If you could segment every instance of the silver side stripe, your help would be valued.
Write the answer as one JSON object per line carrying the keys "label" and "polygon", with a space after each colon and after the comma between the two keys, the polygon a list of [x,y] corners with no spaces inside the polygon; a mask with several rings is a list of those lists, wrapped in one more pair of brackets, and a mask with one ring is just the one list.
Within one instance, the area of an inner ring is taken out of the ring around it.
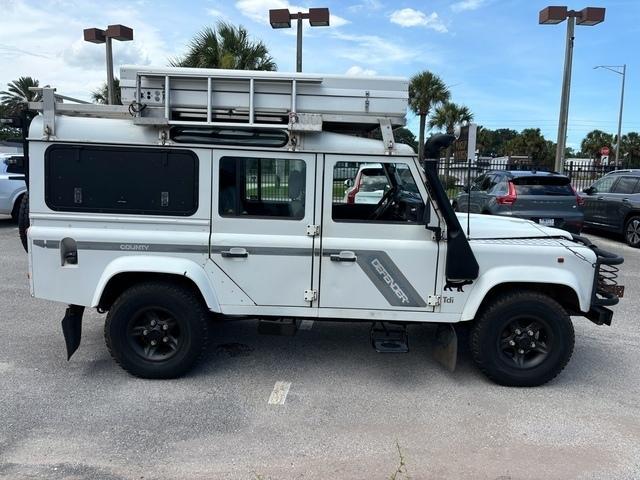
{"label": "silver side stripe", "polygon": [[[403,307],[425,307],[426,303],[386,252],[370,250],[356,250],[357,264],[363,271],[378,290],[391,305]],[[211,249],[206,245],[164,244],[132,243],[124,242],[106,242],[78,241],[77,248],[81,250],[176,253],[220,254],[231,247],[212,246]],[[311,256],[313,252],[312,248],[264,247],[244,247],[250,255],[299,256]],[[33,246],[49,249],[60,249],[60,240],[33,240]],[[326,256],[338,254],[340,250],[324,250],[321,255]]]}

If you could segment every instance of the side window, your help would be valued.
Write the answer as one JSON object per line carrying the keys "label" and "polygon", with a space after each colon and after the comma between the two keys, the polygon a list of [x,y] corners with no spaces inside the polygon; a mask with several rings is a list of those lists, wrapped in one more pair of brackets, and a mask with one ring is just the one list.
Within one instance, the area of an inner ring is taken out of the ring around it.
{"label": "side window", "polygon": [[344,167],[340,162],[335,165],[333,175],[332,218],[336,221],[413,223],[421,223],[424,210],[424,202],[418,190],[417,184],[407,164],[400,163],[392,164],[367,162],[358,164],[352,173],[354,177],[344,179]]}
{"label": "side window", "polygon": [[506,195],[508,192],[508,188],[507,181],[505,177],[498,177],[496,178],[497,182],[494,186],[491,192],[494,195]]}
{"label": "side window", "polygon": [[593,193],[609,193],[613,184],[619,177],[611,175],[608,175],[603,177],[594,183],[592,187],[593,189]]}
{"label": "side window", "polygon": [[489,191],[495,186],[496,182],[495,183],[496,176],[494,175],[487,175],[484,179],[482,183],[479,188],[482,191],[487,192]]}
{"label": "side window", "polygon": [[487,175],[483,174],[475,179],[473,182],[472,186],[472,190],[480,191],[483,183],[487,179]]}
{"label": "side window", "polygon": [[224,217],[280,218],[291,219],[303,219],[305,212],[306,166],[303,160],[247,157],[222,157],[220,161],[219,180],[219,214]]}
{"label": "side window", "polygon": [[612,193],[626,194],[630,194],[637,190],[636,185],[637,187],[638,181],[638,177],[633,177],[625,176],[621,177],[612,190]]}
{"label": "side window", "polygon": [[48,207],[55,211],[128,214],[184,216],[194,215],[198,208],[198,158],[193,151],[181,149],[160,149],[150,148],[55,144],[45,151],[45,200]]}

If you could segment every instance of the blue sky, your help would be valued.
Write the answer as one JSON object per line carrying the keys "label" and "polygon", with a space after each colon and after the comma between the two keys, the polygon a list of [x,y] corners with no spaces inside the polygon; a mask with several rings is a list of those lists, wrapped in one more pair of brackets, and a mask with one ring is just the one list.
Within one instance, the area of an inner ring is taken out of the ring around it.
{"label": "blue sky", "polygon": [[[542,26],[537,24],[538,11],[550,3],[536,0],[456,0],[452,1],[324,0],[286,2],[282,0],[165,1],[157,0],[84,2],[65,0],[50,1],[0,0],[3,18],[0,34],[0,88],[19,76],[28,74],[57,87],[59,92],[83,98],[104,80],[104,48],[82,41],[82,28],[120,22],[135,28],[135,42],[115,43],[115,63],[166,65],[168,58],[181,54],[194,32],[221,19],[245,26],[255,38],[265,41],[282,72],[295,69],[295,29],[271,30],[266,17],[270,8],[330,7],[333,26],[326,28],[304,28],[304,71],[409,76],[426,68],[440,75],[450,87],[453,101],[467,105],[475,115],[475,122],[490,128],[515,128],[540,127],[548,139],[556,140],[566,25]],[[640,131],[640,86],[638,72],[640,36],[640,0],[596,0],[591,4],[577,3],[571,7],[606,6],[606,22],[594,27],[576,27],[576,35],[568,137],[568,145],[576,147],[587,132],[595,128],[616,132],[621,77],[609,71],[592,69],[597,64],[628,64],[623,131]],[[409,118],[409,127],[416,130],[415,119]]]}

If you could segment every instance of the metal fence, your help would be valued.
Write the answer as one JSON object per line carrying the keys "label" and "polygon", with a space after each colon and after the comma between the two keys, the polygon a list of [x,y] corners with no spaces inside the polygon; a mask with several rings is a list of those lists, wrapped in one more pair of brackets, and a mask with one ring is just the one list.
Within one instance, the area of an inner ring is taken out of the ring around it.
{"label": "metal fence", "polygon": [[[288,181],[289,175],[293,169],[301,169],[298,165],[294,167],[289,160],[273,159],[247,159],[245,166],[245,187],[248,198],[259,198],[272,201],[289,201]],[[463,188],[473,182],[479,176],[490,171],[505,170],[549,171],[549,166],[537,166],[529,162],[520,160],[516,161],[487,159],[480,159],[470,164],[442,159],[438,165],[438,175],[450,199],[462,192]],[[577,191],[581,191],[603,175],[615,169],[621,169],[625,166],[615,166],[588,164],[568,160],[565,164],[564,174],[570,178],[573,186]],[[333,178],[332,199],[334,203],[342,203],[346,201],[346,193],[355,179],[361,165],[367,162],[338,162],[333,171]]]}
{"label": "metal fence", "polygon": [[[453,198],[461,192],[463,188],[473,182],[477,177],[490,171],[500,170],[543,171],[552,171],[548,166],[539,166],[525,160],[511,161],[507,159],[479,159],[470,163],[449,161],[442,159],[438,164],[438,175],[450,198]],[[589,186],[606,173],[614,170],[627,168],[623,165],[598,165],[594,163],[574,162],[569,159],[565,163],[565,169],[562,173],[570,178],[572,184],[577,191],[581,191]]]}

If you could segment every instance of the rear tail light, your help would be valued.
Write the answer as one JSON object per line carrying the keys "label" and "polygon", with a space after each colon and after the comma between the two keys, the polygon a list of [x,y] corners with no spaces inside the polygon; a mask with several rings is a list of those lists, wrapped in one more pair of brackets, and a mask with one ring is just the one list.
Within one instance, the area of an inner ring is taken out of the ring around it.
{"label": "rear tail light", "polygon": [[574,185],[570,185],[573,192],[576,197],[576,202],[578,206],[584,206],[585,204],[585,199],[578,194],[573,186]]}
{"label": "rear tail light", "polygon": [[517,199],[517,196],[515,186],[513,182],[509,180],[508,185],[508,194],[499,196],[496,197],[496,202],[501,205],[513,205]]}

